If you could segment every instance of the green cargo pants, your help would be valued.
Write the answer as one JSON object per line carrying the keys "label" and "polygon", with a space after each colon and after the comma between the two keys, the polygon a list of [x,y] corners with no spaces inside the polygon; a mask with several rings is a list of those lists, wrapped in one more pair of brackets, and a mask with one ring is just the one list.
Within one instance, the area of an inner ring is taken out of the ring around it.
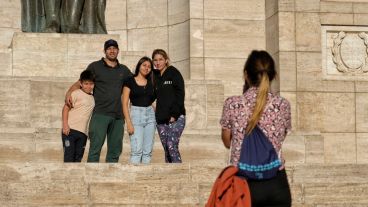
{"label": "green cargo pants", "polygon": [[111,162],[111,163],[119,161],[119,157],[122,152],[122,145],[124,125],[124,119],[117,119],[113,117],[108,116],[99,114],[93,114],[90,121],[89,125],[89,129],[90,149],[89,148],[88,158],[87,162],[99,162],[100,155],[102,147],[105,141],[107,135],[107,149],[106,162]]}

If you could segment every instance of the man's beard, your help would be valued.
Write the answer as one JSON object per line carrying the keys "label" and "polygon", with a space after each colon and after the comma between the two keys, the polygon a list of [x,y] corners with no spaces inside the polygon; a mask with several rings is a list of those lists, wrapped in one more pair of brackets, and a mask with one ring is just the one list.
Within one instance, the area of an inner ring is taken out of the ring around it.
{"label": "man's beard", "polygon": [[107,54],[106,57],[109,61],[111,61],[115,62],[117,59],[117,57],[113,57],[113,58],[108,56]]}

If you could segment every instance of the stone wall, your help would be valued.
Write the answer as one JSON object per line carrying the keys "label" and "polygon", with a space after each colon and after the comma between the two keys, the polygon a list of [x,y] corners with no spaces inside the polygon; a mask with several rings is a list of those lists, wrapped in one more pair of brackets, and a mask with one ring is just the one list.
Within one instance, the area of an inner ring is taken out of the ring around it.
{"label": "stone wall", "polygon": [[[302,144],[308,147],[310,152],[323,149],[323,153],[319,153],[319,161],[326,163],[367,163],[367,129],[366,125],[368,106],[366,99],[368,82],[367,73],[363,71],[366,63],[367,52],[366,48],[365,35],[359,38],[359,33],[363,32],[367,33],[368,1],[347,1],[292,0],[266,1],[266,12],[267,22],[278,22],[278,27],[274,28],[267,27],[266,31],[270,30],[274,32],[267,32],[267,49],[273,53],[278,63],[280,78],[279,85],[281,94],[292,103],[292,114],[294,131],[305,132],[320,132],[321,136],[309,141],[305,140]],[[343,40],[337,37],[340,31],[346,32],[348,38]],[[344,64],[346,71],[337,68],[337,64]],[[339,56],[333,55],[334,48]],[[279,44],[272,44],[275,38]],[[362,68],[358,69],[361,63]]]}
{"label": "stone wall", "polygon": [[191,79],[215,79],[223,81],[225,89],[225,96],[241,94],[243,82],[242,70],[246,59],[251,50],[256,49],[265,49],[265,1],[255,0],[231,0],[227,1],[217,0],[190,0],[190,57]]}

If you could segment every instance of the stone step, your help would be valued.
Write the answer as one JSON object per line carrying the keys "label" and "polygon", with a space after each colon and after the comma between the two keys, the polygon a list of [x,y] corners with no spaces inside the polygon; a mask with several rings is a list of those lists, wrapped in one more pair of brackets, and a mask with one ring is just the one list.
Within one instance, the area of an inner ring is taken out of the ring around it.
{"label": "stone step", "polygon": [[[12,78],[0,76],[0,92],[2,95],[0,98],[0,128],[59,128],[61,125],[61,111],[64,104],[64,99],[65,93],[70,86],[78,78],[44,77],[12,77]],[[186,128],[191,129],[205,129],[218,127],[219,120],[222,112],[223,96],[223,84],[219,81],[186,80],[186,94],[185,103],[187,111],[186,122]]]}
{"label": "stone step", "polygon": [[[13,130],[9,128],[0,128],[0,162],[58,162],[62,161],[62,149],[60,128],[41,128],[37,129],[27,128],[18,128]],[[203,160],[216,160],[220,162],[227,162],[229,151],[224,148],[221,140],[220,127],[210,129],[185,129],[181,138],[180,145],[180,150],[184,162],[198,161]],[[324,163],[323,142],[323,136],[316,134],[306,134],[294,133],[287,136],[283,149],[283,153],[286,160],[286,166],[292,166],[307,163]],[[162,163],[164,155],[161,143],[156,132],[152,163]],[[121,159],[121,163],[128,163],[130,152],[130,145],[129,136],[125,133],[123,143],[123,152]],[[101,162],[105,161],[106,147],[104,146],[101,155]],[[89,146],[88,142],[83,162],[86,159]],[[316,148],[315,144],[322,143],[322,147],[318,146]],[[316,143],[310,140],[317,140]]]}
{"label": "stone step", "polygon": [[[60,129],[39,129],[32,133],[31,132],[17,133],[4,132],[0,133],[0,162],[4,163],[15,162],[62,162],[63,158],[63,153],[61,139]],[[201,131],[207,131],[205,130],[195,130],[194,133],[190,130],[185,130],[183,135],[182,135],[179,147],[184,162],[207,160],[217,160],[218,162],[225,163],[228,158],[228,150],[224,148],[219,134],[200,132]],[[164,152],[159,138],[156,132],[152,161],[154,163],[160,163],[164,162]],[[126,133],[123,140],[123,152],[120,159],[120,163],[128,163],[130,155],[130,143],[128,135]],[[106,151],[106,145],[105,143],[101,155],[101,162],[104,162]],[[88,153],[89,147],[89,143],[88,141],[83,161],[85,163]],[[195,132],[199,132],[199,134],[196,134]]]}
{"label": "stone step", "polygon": [[[207,161],[206,164],[200,163],[131,165],[96,163],[74,163],[70,164],[58,163],[18,163],[0,164],[0,198],[1,206],[111,206],[117,205],[136,206],[203,206],[207,199],[213,183],[216,178],[225,165],[217,162]],[[291,185],[293,200],[293,206],[300,207],[328,207],[367,206],[368,202],[367,196],[368,182],[366,178],[368,174],[368,165],[352,165],[306,165],[290,167],[287,170]],[[320,179],[305,179],[304,175],[312,177],[318,175]],[[342,179],[344,174],[349,175],[349,179]]]}

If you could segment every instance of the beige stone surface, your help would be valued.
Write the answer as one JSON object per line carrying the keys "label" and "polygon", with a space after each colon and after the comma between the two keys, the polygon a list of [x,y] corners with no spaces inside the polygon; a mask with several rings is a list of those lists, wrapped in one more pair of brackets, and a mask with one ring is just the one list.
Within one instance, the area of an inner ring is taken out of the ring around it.
{"label": "beige stone surface", "polygon": [[15,33],[13,40],[13,76],[25,76],[58,77],[79,77],[80,72],[86,68],[88,64],[99,59],[104,56],[103,49],[103,45],[106,40],[110,38],[118,39],[118,35],[95,35],[73,34],[27,33]]}
{"label": "beige stone surface", "polygon": [[[308,164],[306,165],[300,165],[293,167],[293,173],[292,177],[293,179],[293,183],[300,184],[304,183],[305,184],[316,184],[320,183],[331,184],[354,184],[365,183],[367,172],[365,169],[366,165],[344,164],[335,165],[333,164]],[[349,176],[349,179],[346,179],[346,176]]]}
{"label": "beige stone surface", "polygon": [[278,14],[267,18],[265,22],[266,28],[265,33],[266,31],[266,49],[269,53],[273,54],[279,51],[279,28],[278,24],[279,26],[278,18],[279,20]]}
{"label": "beige stone surface", "polygon": [[190,78],[190,60],[188,59],[184,59],[184,60],[172,62],[172,66],[173,64],[180,72],[184,79],[185,80],[189,80]]}
{"label": "beige stone surface", "polygon": [[106,29],[110,35],[110,31],[118,30],[127,29],[127,17],[126,13],[127,9],[127,0],[110,0],[106,1],[106,8],[105,13]]}
{"label": "beige stone surface", "polygon": [[160,48],[166,50],[164,51],[168,51],[169,46],[168,43],[168,27],[158,27],[154,28],[134,29],[128,30],[128,50],[131,51],[143,51],[147,53],[147,54],[151,54],[154,49]]}
{"label": "beige stone surface", "polygon": [[354,21],[353,19],[354,25],[366,25],[368,24],[367,17],[368,19],[368,14],[354,14]]}
{"label": "beige stone surface", "polygon": [[355,110],[356,112],[355,105],[356,107],[355,100],[355,93],[327,93],[323,95],[323,103],[322,101],[323,109],[323,132],[355,132],[356,119]]}
{"label": "beige stone surface", "polygon": [[186,103],[185,105],[187,113],[186,122],[188,127],[191,128],[201,128],[205,127],[206,123],[206,109],[207,111],[206,100],[207,96],[206,89],[204,85],[198,85],[194,84],[190,86],[192,87],[187,87],[186,90]]}
{"label": "beige stone surface", "polygon": [[323,134],[324,138],[324,142],[325,160],[326,163],[355,163],[357,162],[357,158],[356,135],[353,133],[325,133]]}
{"label": "beige stone surface", "polygon": [[354,86],[354,82],[350,81],[323,80],[322,69],[322,62],[321,57],[322,59],[321,53],[317,52],[297,52],[297,91],[320,91],[343,92],[355,92]]}
{"label": "beige stone surface", "polygon": [[299,12],[318,12],[320,9],[320,0],[295,0],[295,10]]}
{"label": "beige stone surface", "polygon": [[309,136],[305,136],[305,147],[306,153],[305,160],[306,158],[306,163],[310,164],[311,163],[324,163],[324,140],[323,136],[317,135],[307,135]]}
{"label": "beige stone surface", "polygon": [[11,76],[12,74],[12,55],[11,51],[6,51],[4,52],[0,52],[0,76]]}
{"label": "beige stone surface", "polygon": [[279,19],[278,20],[279,26],[278,24],[279,30],[278,28],[279,34],[279,41],[278,39],[279,45],[279,50],[282,51],[295,51],[295,43],[296,39],[295,30],[295,14],[292,12],[279,12],[278,15]]}
{"label": "beige stone surface", "polygon": [[[289,182],[291,192],[292,200],[292,205],[293,207],[296,206],[296,207],[302,203],[303,203],[304,199],[303,198],[303,186],[299,184],[290,184]],[[306,207],[308,206],[304,206],[302,207]],[[291,179],[289,177],[287,178]],[[288,175],[289,176],[289,172]]]}
{"label": "beige stone surface", "polygon": [[266,19],[274,15],[279,11],[278,8],[278,2],[280,1],[276,0],[268,0],[270,1],[265,1],[265,15]]}
{"label": "beige stone surface", "polygon": [[242,94],[243,93],[243,89],[244,81],[239,79],[241,78],[239,77],[231,81],[223,81],[224,87],[224,96],[225,98],[231,96],[238,96]]}
{"label": "beige stone surface", "polygon": [[146,1],[148,0],[127,0],[127,28],[130,29],[154,27],[164,26],[168,25],[168,1],[166,0]]}
{"label": "beige stone surface", "polygon": [[21,16],[21,6],[20,1],[10,0],[6,1],[1,1],[0,4],[0,8],[2,8],[0,11],[0,28],[20,28],[21,26],[21,20],[20,22]]}
{"label": "beige stone surface", "polygon": [[280,87],[280,91],[296,91],[297,87],[297,81],[296,60],[296,53],[294,52],[285,52],[281,51],[278,53],[279,61],[279,73]]}
{"label": "beige stone surface", "polygon": [[185,21],[189,20],[190,10],[190,0],[168,0],[168,24],[171,25],[185,22]]}
{"label": "beige stone surface", "polygon": [[205,79],[205,73],[204,58],[190,58],[190,79],[195,80],[201,80]]}
{"label": "beige stone surface", "polygon": [[207,87],[207,127],[210,128],[215,128],[215,130],[219,130],[219,121],[221,117],[223,108],[224,92],[224,86],[220,84],[209,84],[205,87]]}
{"label": "beige stone surface", "polygon": [[204,1],[202,0],[189,0],[189,4],[190,16],[191,20],[193,18],[204,18]]}
{"label": "beige stone surface", "polygon": [[340,13],[353,13],[353,3],[349,2],[329,2],[321,1],[320,4],[320,12]]}
{"label": "beige stone surface", "polygon": [[368,82],[364,81],[355,81],[355,91],[358,92],[368,92]]}
{"label": "beige stone surface", "polygon": [[297,0],[278,0],[278,10],[281,11],[295,11],[295,1]]}
{"label": "beige stone surface", "polygon": [[30,108],[28,104],[24,104],[30,101],[30,85],[28,81],[20,80],[13,81],[11,80],[0,80],[0,93],[2,94],[0,100],[0,126],[5,128],[22,127],[29,127],[30,117],[30,113],[29,115]]}
{"label": "beige stone surface", "polygon": [[360,164],[367,164],[368,162],[368,134],[366,133],[358,133],[356,134],[357,150],[357,163]]}
{"label": "beige stone surface", "polygon": [[190,26],[189,24],[190,30],[190,57],[203,57],[204,55],[204,21],[201,19],[190,19]]}
{"label": "beige stone surface", "polygon": [[[205,19],[204,24],[204,52],[205,57],[215,57],[228,58],[245,58],[251,50],[256,49],[264,49],[266,44],[265,39],[265,32],[264,21],[231,20],[209,20]],[[251,30],[248,28],[252,28]]]}
{"label": "beige stone surface", "polygon": [[190,37],[190,30],[189,21],[185,21],[185,22],[179,24],[173,25],[168,27],[169,39],[168,45],[169,45],[169,51],[171,61],[175,62],[177,61],[181,61],[187,59],[189,59],[190,55]]}
{"label": "beige stone surface", "polygon": [[[355,132],[355,112],[354,93],[327,93],[305,92],[299,92],[297,101],[298,121],[299,130],[308,131],[338,132]],[[332,107],[326,107],[328,106],[334,106]]]}
{"label": "beige stone surface", "polygon": [[356,93],[355,97],[356,99],[356,132],[360,132],[360,133],[364,132],[364,133],[368,132],[368,128],[367,124],[368,118],[368,105],[367,101],[368,95],[367,93]]}
{"label": "beige stone surface", "polygon": [[[298,127],[297,116],[298,116],[297,111],[297,93],[295,92],[280,92],[280,95],[286,99],[290,103],[291,109],[291,115],[292,131],[298,131]],[[276,91],[272,90],[273,92],[277,93]]]}
{"label": "beige stone surface", "polygon": [[288,166],[292,166],[305,163],[305,156],[306,152],[305,145],[305,137],[303,136],[296,136],[288,135],[283,144],[282,152],[284,157],[286,161],[286,165]]}
{"label": "beige stone surface", "polygon": [[331,13],[330,13],[320,13],[320,22],[321,24],[346,25],[353,25],[354,23],[354,15],[352,14]]}
{"label": "beige stone surface", "polygon": [[213,19],[230,19],[253,20],[264,20],[265,18],[264,14],[265,10],[265,1],[251,0],[244,1],[240,0],[230,0],[226,1],[216,0],[204,0],[204,18]]}
{"label": "beige stone surface", "polygon": [[[241,59],[219,58],[205,58],[205,78],[208,80],[216,80],[229,81],[234,82],[240,85],[243,85],[243,67],[245,63],[245,58]],[[225,88],[229,86],[230,85],[224,84]]]}
{"label": "beige stone surface", "polygon": [[353,13],[368,13],[368,2],[364,3],[360,3],[354,2],[353,5]]}
{"label": "beige stone surface", "polygon": [[60,77],[68,75],[67,61],[68,47],[68,40],[67,35],[55,34],[16,33],[13,39],[13,74],[16,76],[53,76]]}
{"label": "beige stone surface", "polygon": [[295,32],[296,30],[296,50],[299,51],[321,51],[321,40],[320,15],[317,13],[301,13],[297,12],[295,17],[296,25]]}
{"label": "beige stone surface", "polygon": [[[368,184],[338,184],[334,185],[322,184],[307,184],[304,188],[305,199],[305,203],[310,204],[316,203],[323,204],[328,204],[333,206],[349,201],[349,206],[356,206],[356,204],[362,203],[366,204],[367,202],[366,192],[368,189]],[[333,193],[333,197],[329,196]]]}

